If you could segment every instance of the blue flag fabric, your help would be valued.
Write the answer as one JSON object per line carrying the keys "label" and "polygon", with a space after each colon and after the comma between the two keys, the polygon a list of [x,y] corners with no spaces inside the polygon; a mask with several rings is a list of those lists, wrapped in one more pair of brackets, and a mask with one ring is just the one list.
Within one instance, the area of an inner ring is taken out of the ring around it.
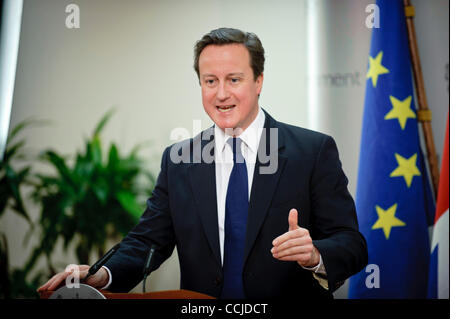
{"label": "blue flag fabric", "polygon": [[373,28],[367,77],[356,200],[357,213],[361,231],[367,240],[369,259],[368,266],[350,279],[349,298],[426,298],[430,244],[429,243],[428,226],[434,213],[434,206],[420,145],[417,116],[414,101],[410,58],[404,9],[402,0],[385,0],[378,2],[380,22],[379,28]]}

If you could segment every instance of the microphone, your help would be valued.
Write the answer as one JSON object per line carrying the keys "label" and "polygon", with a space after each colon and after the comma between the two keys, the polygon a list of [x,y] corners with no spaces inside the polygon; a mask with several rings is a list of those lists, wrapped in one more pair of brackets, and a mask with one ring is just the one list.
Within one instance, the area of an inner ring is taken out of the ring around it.
{"label": "microphone", "polygon": [[154,245],[153,243],[148,254],[145,265],[143,271],[143,277],[144,275],[143,284],[143,293],[147,292],[145,290],[145,288],[146,280],[151,270],[151,264],[156,247],[155,243]]}
{"label": "microphone", "polygon": [[83,279],[83,282],[85,282],[87,278],[96,273],[112,256],[120,247],[120,242],[113,247],[101,258],[93,265],[89,268],[87,276]]}

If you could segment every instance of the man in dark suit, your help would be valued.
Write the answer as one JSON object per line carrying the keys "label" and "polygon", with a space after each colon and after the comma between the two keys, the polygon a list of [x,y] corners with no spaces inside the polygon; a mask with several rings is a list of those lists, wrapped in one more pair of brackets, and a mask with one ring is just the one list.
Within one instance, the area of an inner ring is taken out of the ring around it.
{"label": "man in dark suit", "polygon": [[[167,147],[162,157],[161,170],[155,188],[138,225],[124,238],[118,251],[98,273],[88,278],[87,283],[113,291],[129,291],[142,280],[142,272],[147,254],[152,244],[156,247],[151,270],[157,269],[172,253],[176,245],[178,253],[181,273],[181,288],[195,291],[221,298],[267,298],[304,296],[329,298],[345,279],[361,270],[367,263],[367,248],[363,236],[359,233],[354,203],[347,189],[347,179],[342,170],[336,145],[332,138],[323,134],[277,122],[259,106],[258,99],[263,85],[264,51],[258,36],[235,29],[221,28],[210,32],[195,44],[195,65],[202,91],[202,100],[205,110],[216,125],[191,139]],[[55,289],[68,273],[59,273],[39,290]],[[81,276],[85,274],[88,266],[83,266]]]}

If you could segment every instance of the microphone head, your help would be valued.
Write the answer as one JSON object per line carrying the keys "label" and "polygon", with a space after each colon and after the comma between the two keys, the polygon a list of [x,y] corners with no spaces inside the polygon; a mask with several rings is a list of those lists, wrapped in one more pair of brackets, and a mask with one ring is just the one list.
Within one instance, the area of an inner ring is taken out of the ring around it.
{"label": "microphone head", "polygon": [[147,256],[145,266],[143,270],[144,277],[150,273],[152,261],[153,261],[153,256],[156,249],[156,245],[154,244],[152,244],[152,245]]}
{"label": "microphone head", "polygon": [[112,256],[120,247],[120,243],[118,243],[114,246],[103,256],[93,265],[89,268],[88,273],[90,275],[92,275],[96,273]]}

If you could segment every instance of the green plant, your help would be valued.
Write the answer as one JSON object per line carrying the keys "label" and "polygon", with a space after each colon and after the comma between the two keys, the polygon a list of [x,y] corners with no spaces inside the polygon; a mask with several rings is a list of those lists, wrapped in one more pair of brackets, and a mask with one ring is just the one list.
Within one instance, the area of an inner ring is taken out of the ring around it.
{"label": "green plant", "polygon": [[36,122],[35,120],[26,120],[19,123],[11,130],[6,143],[6,151],[0,163],[0,218],[9,206],[11,208],[17,213],[31,223],[30,219],[24,207],[22,196],[20,190],[20,186],[24,184],[29,176],[31,167],[28,165],[18,171],[13,168],[12,162],[25,158],[21,152],[25,144],[24,138],[16,142],[18,133],[26,127]]}
{"label": "green plant", "polygon": [[23,298],[32,298],[30,297],[38,298],[39,296],[36,290],[44,275],[41,272],[34,276],[31,281],[27,280],[28,271],[21,269],[14,269],[10,270],[8,263],[9,256],[6,236],[4,234],[0,234],[0,299]]}
{"label": "green plant", "polygon": [[151,193],[155,180],[153,175],[143,167],[144,163],[137,154],[140,146],[135,147],[128,156],[121,156],[117,146],[112,142],[104,160],[100,133],[114,112],[109,111],[100,121],[96,127],[91,138],[86,140],[84,152],[77,152],[73,164],[69,165],[69,159],[60,155],[55,151],[47,150],[42,153],[41,158],[55,169],[56,175],[37,174],[37,182],[33,197],[42,207],[39,223],[42,228],[40,243],[31,256],[31,264],[42,254],[46,255],[51,274],[55,272],[50,257],[58,238],[62,237],[65,250],[75,240],[77,260],[82,264],[89,264],[89,255],[91,251],[97,251],[101,256],[104,252],[107,239],[125,235],[136,223],[142,214],[145,203],[145,198]]}
{"label": "green plant", "polygon": [[[24,160],[26,155],[22,152],[25,145],[25,140],[23,139],[16,141],[20,132],[24,129],[32,125],[45,123],[44,122],[32,119],[28,119],[17,124],[11,131],[7,140],[5,153],[0,163],[0,217],[9,209],[24,218],[29,224],[31,229],[33,229],[33,225],[25,207],[21,191],[22,186],[30,183],[30,175],[31,165],[26,165],[18,170],[15,167],[19,160]],[[39,278],[35,277],[30,284],[26,279],[26,272],[21,269],[10,270],[9,265],[9,257],[7,239],[4,233],[0,233],[0,298],[7,298],[28,297],[37,295],[35,291]],[[28,268],[32,268],[33,264],[28,264]]]}

